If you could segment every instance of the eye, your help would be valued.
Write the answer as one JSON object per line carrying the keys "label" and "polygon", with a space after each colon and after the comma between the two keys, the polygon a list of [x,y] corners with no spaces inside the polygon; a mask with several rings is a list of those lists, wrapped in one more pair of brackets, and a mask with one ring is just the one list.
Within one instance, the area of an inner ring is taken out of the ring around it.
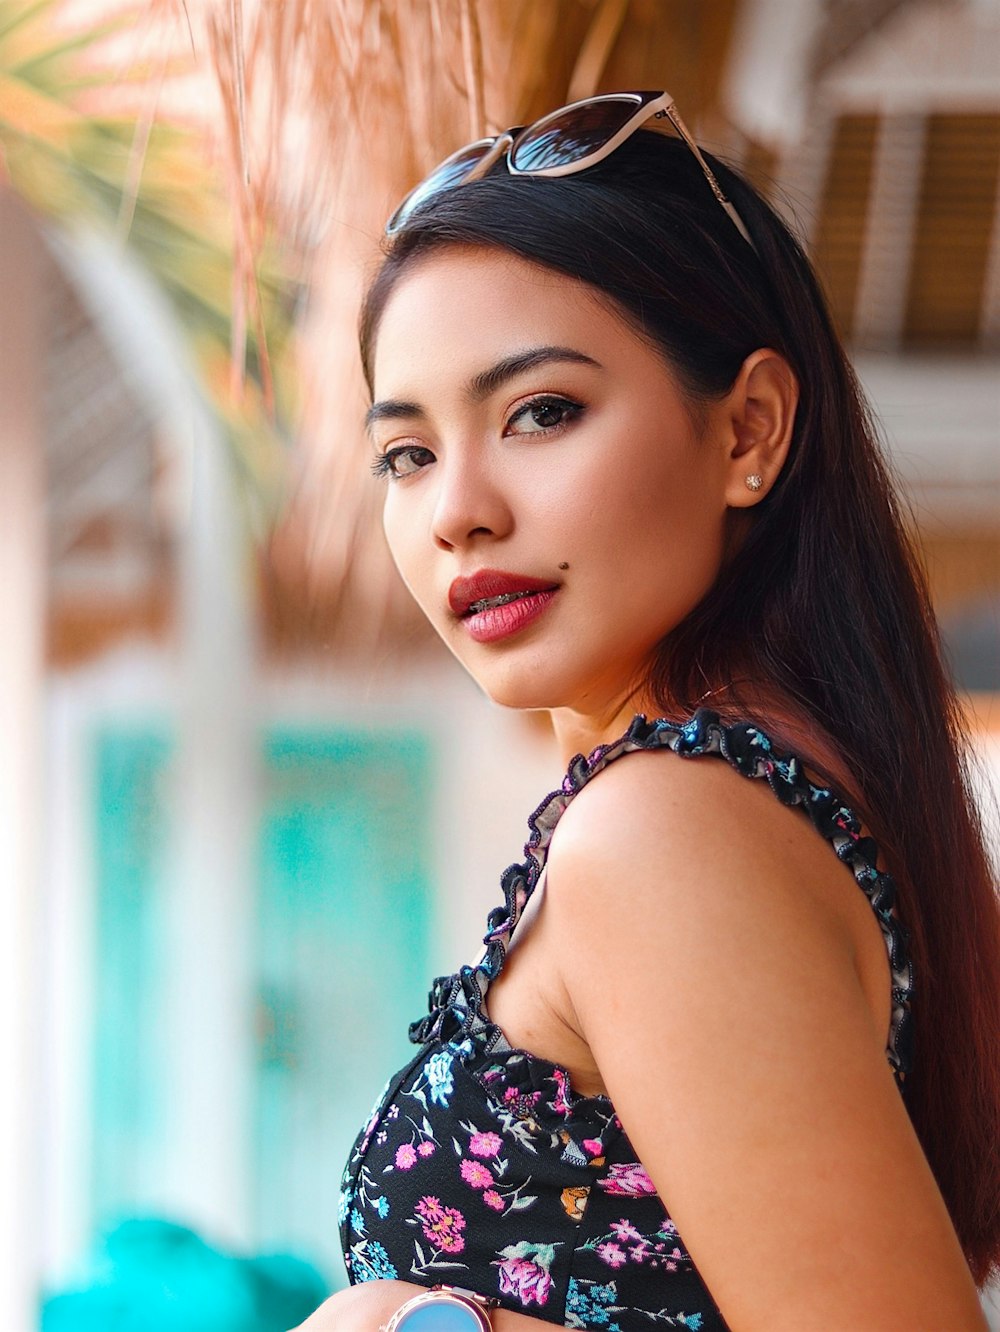
{"label": "eye", "polygon": [[372,472],[377,477],[389,477],[397,479],[414,474],[435,460],[434,455],[426,447],[411,444],[398,446],[376,455],[372,465]]}
{"label": "eye", "polygon": [[505,427],[505,434],[536,434],[554,431],[566,426],[584,410],[582,405],[566,398],[552,395],[540,395],[522,404],[509,418]]}

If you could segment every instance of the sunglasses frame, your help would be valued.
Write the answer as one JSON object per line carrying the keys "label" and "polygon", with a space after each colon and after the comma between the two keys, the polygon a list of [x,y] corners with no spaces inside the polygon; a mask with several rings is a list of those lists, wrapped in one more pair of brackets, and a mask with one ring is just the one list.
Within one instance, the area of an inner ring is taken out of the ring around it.
{"label": "sunglasses frame", "polygon": [[[743,238],[756,254],[756,248],[739,213],[726,196],[677,110],[672,98],[666,92],[646,90],[600,94],[573,102],[548,114],[526,127],[514,127],[496,136],[481,139],[463,147],[442,161],[425,179],[406,195],[390,217],[385,229],[390,236],[400,229],[409,215],[408,204],[423,191],[432,178],[476,148],[483,148],[482,157],[474,161],[466,174],[442,188],[452,188],[483,178],[502,156],[506,156],[508,171],[514,175],[552,177],[571,175],[597,163],[611,154],[628,138],[651,119],[668,119],[695,157],[716,199],[726,212]],[[635,111],[622,126],[597,148],[570,162],[539,168],[518,168],[514,161],[519,143],[575,109],[608,102],[619,103],[623,102],[635,104]],[[423,197],[431,198],[436,191],[428,191]]]}

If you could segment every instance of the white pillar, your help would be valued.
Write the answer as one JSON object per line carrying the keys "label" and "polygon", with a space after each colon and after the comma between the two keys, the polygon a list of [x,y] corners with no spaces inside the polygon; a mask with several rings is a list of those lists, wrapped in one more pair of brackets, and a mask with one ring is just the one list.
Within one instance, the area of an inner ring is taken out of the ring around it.
{"label": "white pillar", "polygon": [[170,1214],[221,1241],[241,1245],[249,1242],[252,1213],[251,1132],[254,1060],[254,1014],[253,935],[256,888],[253,859],[259,804],[257,738],[251,700],[254,669],[251,574],[242,519],[224,443],[205,410],[191,402],[191,507],[180,527],[179,601],[180,683],[172,821],[173,863],[169,881],[164,1047],[170,1064],[166,1159],[158,1172],[160,1204]]}
{"label": "white pillar", "polygon": [[722,99],[730,116],[743,132],[775,148],[800,142],[812,107],[812,53],[825,16],[819,0],[744,0],[737,8],[723,83]]}
{"label": "white pillar", "polygon": [[901,341],[910,286],[911,263],[919,202],[926,132],[926,116],[920,112],[893,113],[887,110],[882,114],[875,146],[871,185],[859,276],[853,340],[859,346],[885,350],[895,350]]}
{"label": "white pillar", "polygon": [[0,1328],[24,1332],[36,1325],[39,1269],[38,1154],[38,1047],[41,1039],[39,906],[42,793],[44,630],[46,587],[45,473],[40,392],[44,336],[42,324],[44,257],[34,221],[8,188],[0,181],[0,575],[2,579],[0,610],[0,910],[0,1232]]}

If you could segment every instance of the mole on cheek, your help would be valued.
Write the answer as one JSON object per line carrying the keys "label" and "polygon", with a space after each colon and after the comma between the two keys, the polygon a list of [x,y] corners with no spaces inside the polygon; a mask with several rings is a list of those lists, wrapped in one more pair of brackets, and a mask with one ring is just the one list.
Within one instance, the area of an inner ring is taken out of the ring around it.
{"label": "mole on cheek", "polygon": [[565,562],[561,562],[558,566],[559,569],[563,571],[567,570],[569,568],[569,564]]}

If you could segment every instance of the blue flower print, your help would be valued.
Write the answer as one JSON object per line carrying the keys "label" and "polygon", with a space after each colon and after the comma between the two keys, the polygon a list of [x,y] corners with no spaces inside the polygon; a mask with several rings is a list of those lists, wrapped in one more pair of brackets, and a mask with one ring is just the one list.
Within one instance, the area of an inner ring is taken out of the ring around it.
{"label": "blue flower print", "polygon": [[357,1233],[363,1234],[365,1229],[365,1224],[361,1213],[357,1208],[353,1208],[350,1213],[350,1225],[352,1230]]}
{"label": "blue flower print", "polygon": [[448,1051],[442,1050],[435,1053],[426,1063],[423,1071],[429,1083],[432,1101],[447,1108],[453,1088],[452,1065],[454,1056]]}
{"label": "blue flower print", "polygon": [[376,1211],[381,1219],[385,1219],[389,1212],[390,1208],[389,1200],[386,1196],[382,1195],[375,1200],[374,1205]]}
{"label": "blue flower print", "polygon": [[699,752],[703,746],[701,742],[700,732],[701,728],[699,722],[696,718],[692,718],[680,727],[680,735],[687,746],[691,748],[692,752]]}
{"label": "blue flower print", "polygon": [[385,1249],[378,1241],[366,1241],[353,1247],[351,1258],[351,1272],[356,1282],[361,1282],[384,1279],[396,1279],[398,1275],[396,1268],[391,1262]]}
{"label": "blue flower print", "polygon": [[[617,1288],[614,1281],[604,1284],[592,1282],[581,1282],[571,1276],[569,1282],[565,1312],[567,1327],[578,1329],[605,1329],[609,1332],[621,1332],[620,1324],[611,1318],[611,1314],[623,1311],[623,1306],[616,1306]],[[590,1290],[582,1289],[585,1283]]]}
{"label": "blue flower print", "polygon": [[352,1196],[353,1191],[350,1186],[345,1186],[340,1191],[338,1207],[338,1220],[341,1224],[346,1219],[351,1206]]}

